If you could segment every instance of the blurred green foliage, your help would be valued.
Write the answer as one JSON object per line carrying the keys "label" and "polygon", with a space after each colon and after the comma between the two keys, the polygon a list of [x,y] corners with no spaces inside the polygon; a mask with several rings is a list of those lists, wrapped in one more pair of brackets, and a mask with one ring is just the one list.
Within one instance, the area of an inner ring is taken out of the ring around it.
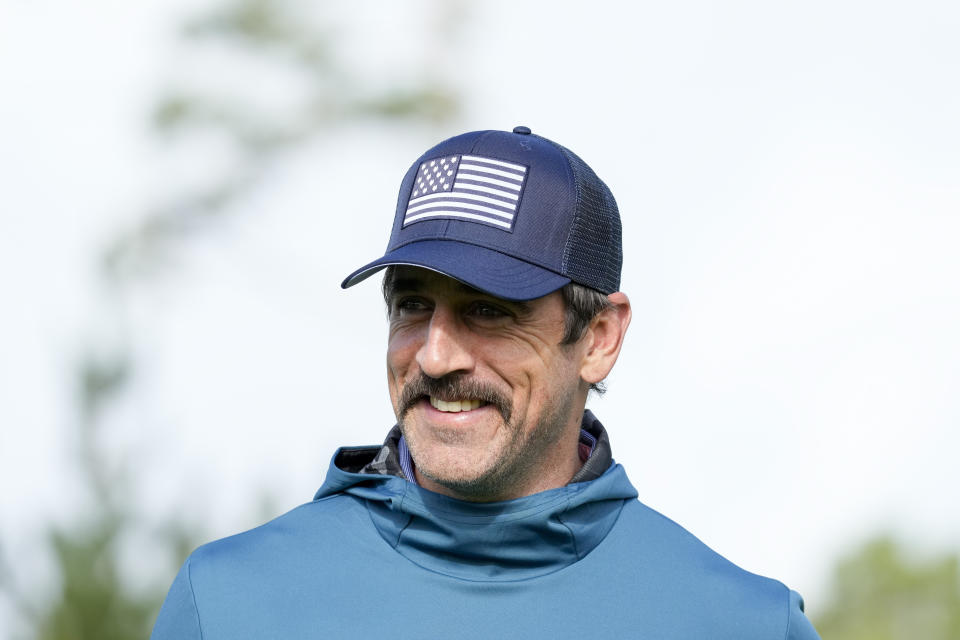
{"label": "blurred green foliage", "polygon": [[960,636],[960,560],[955,552],[924,558],[916,558],[891,537],[878,537],[867,542],[847,556],[839,560],[834,570],[829,605],[813,622],[824,640],[959,640]]}
{"label": "blurred green foliage", "polygon": [[122,513],[101,513],[92,515],[88,524],[68,530],[59,529],[51,532],[49,541],[59,573],[60,585],[53,598],[36,611],[29,621],[32,628],[31,637],[44,640],[57,640],[69,638],[99,638],[103,640],[117,640],[148,637],[152,620],[163,592],[155,589],[140,593],[127,587],[119,565],[118,546],[125,531],[131,525]]}
{"label": "blurred green foliage", "polygon": [[[102,432],[107,410],[120,399],[138,370],[129,341],[136,342],[135,328],[125,325],[128,294],[145,286],[147,278],[167,270],[179,244],[199,230],[211,231],[283,155],[354,122],[439,124],[457,114],[458,98],[442,78],[415,75],[411,79],[372,83],[357,76],[339,53],[336,40],[320,14],[326,4],[299,0],[230,0],[204,15],[188,22],[183,31],[185,48],[216,46],[219,54],[229,51],[239,66],[253,58],[298,81],[289,93],[295,97],[280,113],[263,113],[252,99],[220,93],[217,88],[171,89],[160,99],[151,119],[154,127],[166,139],[215,133],[229,140],[236,157],[227,170],[199,188],[171,191],[166,201],[153,203],[110,241],[100,257],[106,302],[100,335],[112,335],[112,341],[88,343],[74,372],[77,412],[74,453],[77,475],[74,492],[87,495],[82,517],[67,525],[52,525],[40,535],[57,573],[57,587],[43,594],[33,585],[20,584],[10,559],[0,547],[0,595],[11,604],[25,638],[36,640],[121,640],[147,637],[177,565],[200,540],[200,526],[172,515],[161,521],[137,511],[135,475],[125,459],[107,453]],[[140,535],[135,553],[170,559],[175,563],[146,586],[134,586],[131,576],[130,540]],[[455,18],[459,2],[432,0],[426,7],[430,14]],[[453,32],[436,21],[435,37],[449,38]]]}
{"label": "blurred green foliage", "polygon": [[[124,354],[106,357],[89,353],[81,358],[75,377],[78,432],[73,449],[78,475],[78,486],[85,495],[83,515],[70,525],[52,525],[42,536],[57,572],[58,583],[54,591],[39,599],[14,581],[9,565],[0,577],[0,588],[16,606],[28,638],[39,640],[87,639],[116,640],[147,637],[162,592],[159,585],[144,590],[130,587],[121,560],[121,546],[132,529],[159,526],[144,523],[134,507],[127,491],[131,477],[123,462],[112,461],[106,454],[98,433],[104,411],[122,392],[129,378],[130,362]],[[195,540],[185,524],[177,523],[153,531],[160,547],[177,549],[180,553]]]}

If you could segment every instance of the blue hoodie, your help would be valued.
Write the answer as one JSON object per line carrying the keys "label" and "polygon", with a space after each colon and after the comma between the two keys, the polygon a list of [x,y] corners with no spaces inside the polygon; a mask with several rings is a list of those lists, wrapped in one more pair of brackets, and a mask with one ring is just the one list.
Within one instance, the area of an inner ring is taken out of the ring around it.
{"label": "blue hoodie", "polygon": [[[501,638],[620,638],[742,640],[799,640],[819,637],[804,615],[801,597],[779,582],[748,573],[718,555],[677,524],[640,503],[621,465],[611,463],[596,478],[509,501],[493,503],[464,502],[428,491],[402,477],[359,468],[390,453],[387,447],[339,449],[315,499],[256,529],[200,547],[187,559],[171,588],[155,626],[152,640],[279,638]],[[600,425],[588,411],[583,422]]]}

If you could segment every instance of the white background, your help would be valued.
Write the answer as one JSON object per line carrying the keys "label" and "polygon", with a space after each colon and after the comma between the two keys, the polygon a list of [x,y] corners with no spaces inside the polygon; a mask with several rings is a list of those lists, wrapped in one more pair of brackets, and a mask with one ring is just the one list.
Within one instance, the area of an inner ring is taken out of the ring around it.
{"label": "white background", "polygon": [[[133,492],[149,514],[193,517],[211,539],[257,524],[262,496],[271,496],[276,514],[312,497],[336,445],[378,443],[392,423],[383,372],[385,321],[375,281],[341,292],[339,280],[385,248],[400,178],[413,158],[444,137],[468,130],[526,125],[576,151],[613,188],[624,220],[624,289],[634,304],[634,321],[606,397],[591,402],[641,497],[746,569],[778,578],[804,594],[812,614],[825,607],[830,566],[838,555],[875,531],[892,531],[924,549],[957,548],[960,436],[960,290],[960,87],[960,16],[954,2],[828,2],[514,3],[501,0],[467,8],[460,30],[431,50],[416,40],[429,4],[349,3],[335,13],[343,55],[369,81],[431,72],[453,84],[465,98],[462,116],[443,128],[352,124],[285,159],[223,226],[193,236],[168,274],[139,288],[127,306],[124,342],[135,350],[137,376],[105,427],[111,452],[137,460]],[[83,344],[111,328],[96,268],[102,247],[178,177],[219,162],[214,151],[172,161],[145,126],[150,108],[172,79],[209,72],[194,68],[176,35],[183,18],[204,11],[206,3],[5,1],[0,6],[0,535],[28,582],[47,570],[36,535],[49,520],[68,524],[85,509],[71,461],[76,426],[72,370]],[[209,81],[239,75],[225,60]]]}

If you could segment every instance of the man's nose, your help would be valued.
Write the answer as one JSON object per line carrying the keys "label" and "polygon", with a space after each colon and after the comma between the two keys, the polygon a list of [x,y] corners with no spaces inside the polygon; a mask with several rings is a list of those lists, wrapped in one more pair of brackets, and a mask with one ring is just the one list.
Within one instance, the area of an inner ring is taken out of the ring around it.
{"label": "man's nose", "polygon": [[419,367],[424,374],[432,378],[439,378],[452,373],[464,373],[472,370],[474,366],[474,359],[467,345],[466,329],[450,309],[437,304],[426,329],[426,335],[416,357]]}

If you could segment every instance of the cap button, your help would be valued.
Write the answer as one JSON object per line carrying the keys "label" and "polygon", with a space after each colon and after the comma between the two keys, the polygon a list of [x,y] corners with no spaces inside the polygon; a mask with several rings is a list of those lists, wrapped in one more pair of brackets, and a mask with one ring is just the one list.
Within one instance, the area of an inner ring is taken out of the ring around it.
{"label": "cap button", "polygon": [[513,133],[518,134],[527,135],[531,134],[531,129],[525,126],[517,126],[513,129]]}

